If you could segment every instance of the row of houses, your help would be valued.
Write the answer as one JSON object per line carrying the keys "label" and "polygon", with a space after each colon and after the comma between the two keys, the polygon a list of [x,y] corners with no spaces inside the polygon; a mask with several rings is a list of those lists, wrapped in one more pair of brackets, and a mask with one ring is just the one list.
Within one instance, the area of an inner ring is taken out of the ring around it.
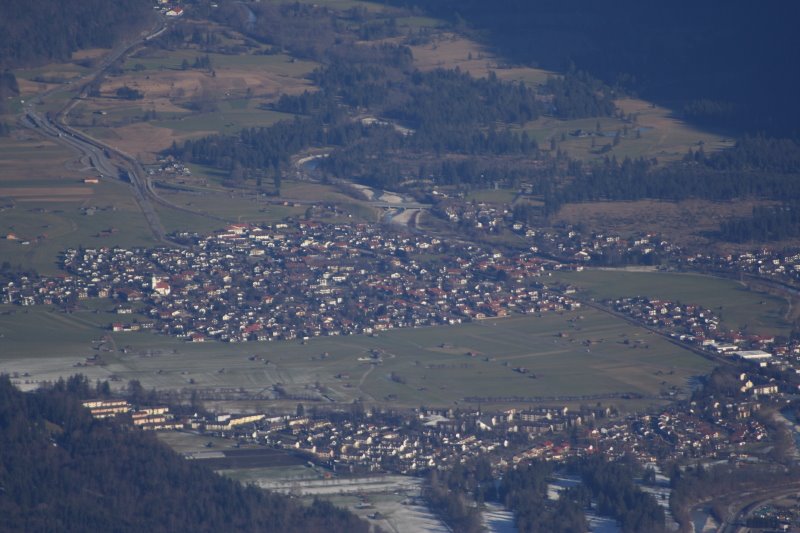
{"label": "row of houses", "polygon": [[[779,249],[761,248],[735,253],[715,253],[706,247],[682,247],[655,233],[639,232],[626,236],[605,232],[594,232],[586,233],[571,225],[543,228],[528,223],[516,217],[512,206],[506,203],[472,202],[448,200],[439,202],[433,212],[443,218],[460,225],[469,227],[473,231],[489,233],[512,232],[527,242],[528,248],[566,263],[612,265],[626,264],[665,265],[675,268],[720,272],[738,275],[745,273],[794,285],[800,288],[800,251],[796,248],[783,248]],[[528,194],[524,189],[519,194]]]}
{"label": "row of houses", "polygon": [[[740,361],[744,364],[765,369],[772,367],[792,372],[796,374],[800,373],[800,340],[788,338],[777,339],[772,335],[762,335],[727,329],[723,326],[720,318],[710,309],[695,305],[661,299],[652,299],[644,297],[634,297],[603,301],[608,307],[679,341],[714,354]],[[750,394],[757,396],[775,395],[780,392],[778,387],[766,377],[754,372],[748,390]],[[797,387],[787,386],[783,392],[797,392]]]}
{"label": "row of houses", "polygon": [[125,399],[95,399],[83,401],[83,406],[89,410],[92,416],[97,419],[114,418],[122,416],[128,417],[132,425],[138,429],[151,431],[183,429],[185,425],[184,421],[176,419],[172,414],[168,406],[143,407],[136,409]]}

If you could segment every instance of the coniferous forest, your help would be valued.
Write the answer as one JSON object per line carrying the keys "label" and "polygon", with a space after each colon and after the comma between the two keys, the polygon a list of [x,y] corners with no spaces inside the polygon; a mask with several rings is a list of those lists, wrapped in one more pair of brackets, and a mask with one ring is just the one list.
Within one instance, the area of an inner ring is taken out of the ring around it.
{"label": "coniferous forest", "polygon": [[80,402],[96,392],[81,375],[31,393],[22,393],[13,386],[7,376],[0,377],[0,530],[17,532],[88,532],[263,531],[307,533],[341,531],[369,533],[370,526],[348,512],[321,501],[305,506],[284,496],[270,493],[221,477],[204,467],[185,460],[150,434],[109,421],[94,420]]}
{"label": "coniferous forest", "polygon": [[0,4],[0,70],[8,68],[34,66],[45,62],[69,59],[71,53],[80,49],[94,47],[109,47],[132,32],[145,27],[152,19],[152,1],[145,0],[38,0],[34,3],[23,0],[3,0]]}
{"label": "coniferous forest", "polygon": [[[457,70],[414,71],[410,49],[402,45],[357,43],[362,36],[325,8],[296,4],[255,6],[258,22],[253,24],[235,2],[223,3],[213,16],[256,39],[322,63],[309,77],[319,90],[279,98],[271,108],[297,116],[295,120],[230,135],[215,135],[173,146],[172,153],[186,160],[213,166],[232,174],[235,169],[286,168],[291,156],[310,146],[326,146],[335,149],[319,165],[325,175],[396,190],[413,181],[474,187],[531,185],[544,201],[543,215],[555,213],[566,203],[579,202],[654,199],[678,201],[690,198],[718,201],[746,198],[777,200],[800,197],[798,153],[792,105],[780,109],[784,88],[793,86],[794,72],[784,60],[761,61],[768,47],[790,46],[793,38],[779,20],[771,33],[761,26],[763,15],[753,16],[754,30],[765,39],[746,54],[734,55],[742,46],[727,29],[711,31],[725,49],[714,54],[715,64],[700,47],[709,44],[710,37],[697,28],[717,27],[711,12],[702,7],[691,17],[677,17],[678,6],[630,7],[631,20],[620,15],[623,4],[599,8],[578,0],[566,3],[505,1],[501,6],[472,1],[455,2],[394,1],[450,20],[456,29],[469,33],[514,60],[564,71],[536,88],[503,81],[492,75],[481,79]],[[670,95],[669,105],[686,120],[742,132],[734,149],[706,156],[701,146],[676,163],[661,164],[655,159],[618,159],[612,155],[591,163],[574,160],[557,150],[544,151],[521,125],[542,115],[568,119],[615,115],[614,97],[627,92],[657,99]],[[787,66],[783,83],[769,86],[747,79],[716,85],[736,60],[744,72],[765,68],[766,80]],[[720,236],[733,241],[786,232],[741,229],[750,221],[738,221],[735,238],[730,227],[721,229]],[[776,213],[754,212],[755,226],[771,225]],[[734,1],[735,26],[748,18],[739,16],[747,8]],[[663,30],[642,35],[655,23],[648,16],[658,17]],[[768,4],[769,16],[792,8]],[[641,47],[622,47],[623,38],[644,43]],[[672,74],[668,85],[661,70],[652,71],[654,65]],[[366,116],[381,118],[367,123],[356,118]],[[682,91],[671,91],[671,84],[680,84]],[[676,38],[690,33],[692,40]],[[530,32],[519,25],[530,24]]]}
{"label": "coniferous forest", "polygon": [[797,65],[800,40],[796,27],[800,11],[800,3],[771,0],[756,3],[743,0],[734,0],[723,3],[617,1],[609,4],[583,0],[501,0],[494,2],[479,0],[390,0],[395,5],[414,6],[462,26],[467,26],[506,56],[523,63],[534,63],[548,69],[566,71],[572,65],[604,81],[671,107],[692,121],[710,126],[735,129],[741,133],[762,131],[771,136],[796,136],[800,130],[800,108],[796,104],[800,75]]}

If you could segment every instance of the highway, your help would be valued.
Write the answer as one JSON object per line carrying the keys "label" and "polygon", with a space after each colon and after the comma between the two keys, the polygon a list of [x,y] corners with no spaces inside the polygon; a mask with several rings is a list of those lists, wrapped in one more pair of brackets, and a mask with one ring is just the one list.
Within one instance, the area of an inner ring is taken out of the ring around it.
{"label": "highway", "polygon": [[144,34],[132,42],[121,45],[104,58],[95,70],[78,80],[67,83],[65,89],[73,91],[77,94],[54,118],[37,112],[35,106],[43,104],[46,98],[55,92],[64,90],[65,86],[59,86],[38,95],[25,104],[20,124],[84,155],[93,167],[104,179],[120,179],[130,183],[136,199],[155,238],[163,243],[171,243],[167,236],[153,205],[153,200],[164,203],[154,192],[146,174],[139,163],[132,157],[117,149],[90,137],[67,125],[65,119],[70,109],[82,98],[86,96],[90,84],[102,76],[111,65],[142,43],[162,33],[166,28],[166,21],[160,20],[158,27]]}
{"label": "highway", "polygon": [[104,179],[120,179],[130,183],[136,200],[142,211],[155,238],[162,242],[170,242],[160,221],[151,201],[155,195],[152,191],[145,172],[136,161],[120,152],[93,139],[70,127],[38,114],[30,108],[20,122],[26,126],[35,130],[39,133],[73,149],[84,155],[88,160],[93,168],[97,170]]}
{"label": "highway", "polygon": [[[142,33],[139,38],[119,46],[107,55],[94,70],[78,79],[40,93],[24,103],[23,113],[19,120],[20,124],[83,155],[92,167],[105,179],[120,179],[130,184],[137,202],[156,240],[173,245],[179,245],[168,237],[153,204],[157,203],[172,209],[217,220],[226,224],[233,221],[172,203],[159,196],[147,174],[135,158],[121,150],[69,126],[67,118],[72,108],[88,95],[90,85],[101,79],[109,67],[140,45],[156,37],[166,31],[167,25],[165,19],[160,19],[158,26],[147,32]],[[397,219],[409,220],[403,224],[411,226],[410,221],[416,217],[402,216],[406,210],[418,211],[431,208],[428,204],[419,203],[401,196],[401,201],[384,201],[379,198],[372,198],[368,203],[371,207],[386,210],[385,222],[390,223]],[[72,93],[74,97],[55,115],[37,112],[36,106],[44,104],[48,98],[55,93],[65,91]],[[298,200],[302,203],[314,203],[307,200]]]}

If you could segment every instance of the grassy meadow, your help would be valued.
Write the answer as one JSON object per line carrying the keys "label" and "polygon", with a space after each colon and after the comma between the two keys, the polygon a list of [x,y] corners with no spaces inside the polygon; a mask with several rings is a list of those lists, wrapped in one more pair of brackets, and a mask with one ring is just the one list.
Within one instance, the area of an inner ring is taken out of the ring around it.
{"label": "grassy meadow", "polygon": [[587,269],[582,272],[563,272],[554,275],[558,280],[575,285],[588,296],[599,300],[624,297],[643,296],[705,306],[721,317],[723,324],[730,328],[744,328],[753,333],[788,335],[791,326],[784,319],[788,304],[781,298],[752,291],[736,281],[694,274]]}
{"label": "grassy meadow", "polygon": [[[28,373],[31,384],[76,372],[75,364],[98,352],[108,365],[88,368],[93,378],[117,377],[122,384],[137,378],[147,388],[186,390],[195,389],[202,393],[225,390],[246,396],[262,396],[278,383],[293,398],[317,398],[346,403],[358,398],[368,403],[408,406],[431,405],[462,405],[470,400],[487,404],[523,403],[519,398],[535,401],[576,401],[596,395],[637,394],[654,403],[674,388],[686,392],[690,378],[709,372],[712,363],[653,334],[606,314],[589,309],[569,313],[511,317],[446,327],[395,330],[376,336],[319,337],[304,343],[298,341],[232,344],[215,343],[192,344],[151,333],[109,333],[108,324],[117,320],[104,303],[68,315],[43,308],[0,307],[0,372]],[[101,351],[93,341],[107,336],[112,351]],[[379,354],[380,364],[367,361],[375,354]]]}
{"label": "grassy meadow", "polygon": [[74,152],[49,141],[31,135],[26,137],[7,137],[0,140],[0,240],[0,257],[26,269],[32,268],[44,274],[54,274],[58,272],[56,261],[59,253],[66,248],[82,244],[86,246],[120,245],[125,246],[154,244],[153,237],[128,185],[111,179],[103,179],[97,184],[84,184],[83,177],[98,177]]}

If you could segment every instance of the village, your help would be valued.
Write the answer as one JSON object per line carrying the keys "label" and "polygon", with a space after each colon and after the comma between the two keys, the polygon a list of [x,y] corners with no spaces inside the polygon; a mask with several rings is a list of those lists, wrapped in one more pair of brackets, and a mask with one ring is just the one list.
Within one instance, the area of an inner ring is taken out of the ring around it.
{"label": "village", "polygon": [[[611,403],[560,405],[553,401],[512,408],[468,406],[458,409],[421,407],[396,410],[377,406],[324,406],[299,403],[294,413],[279,410],[233,414],[218,412],[187,413],[185,409],[108,398],[86,404],[95,416],[118,416],[138,429],[189,434],[208,441],[209,452],[186,452],[186,458],[223,468],[251,456],[254,465],[264,460],[263,449],[316,467],[326,476],[340,479],[387,475],[419,476],[473,461],[487,461],[495,473],[536,460],[564,465],[575,459],[599,455],[611,460],[630,460],[659,472],[662,486],[651,486],[667,513],[670,489],[661,473],[667,465],[750,465],[795,460],[799,455],[793,439],[796,426],[791,404],[800,389],[800,341],[727,329],[716,311],[695,303],[639,296],[598,301],[578,300],[574,286],[551,280],[551,274],[564,270],[580,270],[607,254],[663,255],[674,264],[711,266],[718,272],[740,270],[790,285],[796,278],[800,258],[791,254],[761,251],[721,257],[686,253],[651,234],[629,239],[600,235],[583,238],[577,231],[539,232],[513,222],[511,228],[533,240],[530,248],[514,254],[419,234],[392,233],[376,226],[289,222],[268,226],[234,225],[212,235],[181,234],[190,247],[179,249],[71,249],[64,254],[64,278],[27,280],[3,288],[6,301],[20,304],[79,305],[81,298],[112,298],[121,321],[109,326],[119,332],[147,328],[192,342],[211,340],[234,342],[296,339],[302,342],[313,336],[379,333],[388,329],[454,324],[515,313],[538,314],[592,306],[621,317],[719,364],[712,376],[692,386],[690,395],[674,390],[663,396],[661,407],[621,412]],[[623,339],[637,349],[644,339]]]}
{"label": "village", "polygon": [[[511,312],[536,313],[576,308],[580,305],[568,297],[546,290],[539,281],[547,265],[530,252],[509,256],[470,245],[444,243],[436,238],[385,233],[379,226],[324,225],[310,221],[261,228],[236,225],[211,236],[191,236],[191,249],[134,249],[110,248],[67,250],[62,261],[66,275],[60,278],[22,279],[3,287],[3,303],[68,306],[89,298],[114,298],[121,321],[110,325],[113,331],[153,330],[195,342],[214,339],[229,342],[283,340],[328,335],[368,334],[394,328],[428,326],[504,316]],[[135,309],[147,319],[127,322],[123,319]],[[446,252],[451,259],[439,259]]]}
{"label": "village", "polygon": [[[68,310],[91,298],[112,299],[120,321],[107,326],[116,333],[148,329],[191,342],[297,340],[326,335],[373,334],[389,329],[453,324],[516,313],[536,314],[581,308],[572,287],[549,281],[549,274],[562,270],[580,270],[585,262],[561,262],[540,257],[537,246],[513,254],[424,235],[388,232],[381,226],[287,222],[268,226],[234,225],[211,235],[181,234],[187,248],[131,249],[118,248],[72,249],[63,253],[64,276],[47,278],[20,277],[2,287],[3,303],[57,306]],[[643,465],[686,460],[755,461],[776,430],[762,414],[765,408],[778,411],[799,392],[800,344],[795,340],[726,330],[713,310],[694,304],[642,297],[589,302],[719,362],[735,375],[726,391],[680,398],[657,411],[622,414],[610,406],[546,406],[499,410],[422,408],[406,412],[313,410],[292,415],[269,413],[172,415],[168,406],[131,404],[126,400],[101,400],[87,405],[96,416],[123,415],[141,429],[196,432],[229,438],[233,445],[267,447],[298,455],[337,472],[413,474],[477,457],[489,457],[497,468],[533,459],[556,461],[599,453],[612,457],[631,456]],[[789,278],[796,274],[797,257],[765,252],[714,259],[714,264],[734,269],[744,263],[760,275]],[[622,246],[623,239],[594,235],[588,242],[572,230],[562,234],[535,234],[564,255]],[[632,241],[633,248],[670,247],[653,236]]]}
{"label": "village", "polygon": [[[747,275],[784,284],[796,289],[800,281],[800,250],[792,248],[772,249],[766,247],[722,253],[715,253],[701,246],[680,246],[654,232],[634,232],[628,235],[609,232],[586,232],[572,225],[565,224],[544,228],[524,220],[524,216],[517,214],[511,204],[504,203],[457,201],[449,199],[438,203],[433,210],[434,214],[480,237],[510,232],[519,238],[521,246],[555,262],[554,269],[579,268],[583,266],[643,266],[668,270],[683,270],[710,273],[738,278]],[[525,196],[527,189],[523,186],[516,194]],[[442,196],[434,191],[434,199]]]}
{"label": "village", "polygon": [[[173,414],[167,405],[135,405],[127,400],[113,399],[88,401],[84,404],[95,418],[119,417],[140,430],[161,431],[179,431],[225,439],[236,449],[269,448],[311,461],[339,475],[392,474],[418,475],[433,469],[445,468],[479,458],[485,458],[498,470],[530,460],[564,462],[573,458],[601,454],[611,459],[632,458],[644,466],[691,461],[758,462],[769,449],[770,428],[758,412],[763,408],[780,404],[777,399],[743,394],[740,398],[707,398],[683,401],[664,408],[660,412],[622,415],[609,406],[584,406],[573,411],[564,406],[516,408],[492,411],[425,408],[399,411],[355,405],[349,410],[306,410],[302,403],[293,414],[257,413],[235,415],[223,413]],[[748,374],[742,373],[743,391],[747,391]],[[188,458],[201,460],[204,455],[191,453]]]}

